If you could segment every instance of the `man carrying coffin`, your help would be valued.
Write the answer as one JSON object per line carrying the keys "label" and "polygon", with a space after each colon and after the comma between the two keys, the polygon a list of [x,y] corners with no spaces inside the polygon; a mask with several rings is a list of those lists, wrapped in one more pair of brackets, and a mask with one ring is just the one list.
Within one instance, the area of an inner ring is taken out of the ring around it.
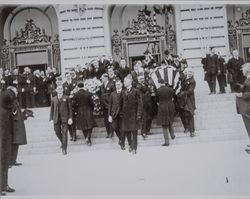
{"label": "man carrying coffin", "polygon": [[157,89],[160,87],[158,81],[160,79],[164,81],[165,85],[167,85],[173,88],[175,88],[179,79],[179,74],[175,67],[174,67],[171,65],[166,65],[165,62],[162,62],[162,65],[155,69],[153,73],[152,72],[151,77]]}

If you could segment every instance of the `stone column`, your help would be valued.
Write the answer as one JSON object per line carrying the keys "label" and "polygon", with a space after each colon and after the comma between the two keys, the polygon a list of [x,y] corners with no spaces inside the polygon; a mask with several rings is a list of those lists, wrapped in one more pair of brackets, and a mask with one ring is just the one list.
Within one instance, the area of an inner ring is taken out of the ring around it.
{"label": "stone column", "polygon": [[105,5],[103,6],[104,10],[103,16],[104,24],[104,30],[105,46],[105,55],[110,55],[108,54],[112,55],[111,39],[110,26],[110,22],[109,9],[109,5]]}

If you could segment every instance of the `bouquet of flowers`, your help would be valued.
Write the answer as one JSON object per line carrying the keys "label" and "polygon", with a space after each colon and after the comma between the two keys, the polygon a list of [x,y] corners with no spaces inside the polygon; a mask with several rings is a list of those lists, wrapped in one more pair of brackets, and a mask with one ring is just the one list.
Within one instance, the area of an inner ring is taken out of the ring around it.
{"label": "bouquet of flowers", "polygon": [[84,89],[88,91],[92,94],[92,98],[94,103],[94,115],[97,116],[101,116],[102,114],[101,108],[100,97],[98,95],[98,91],[99,91],[102,84],[102,82],[95,77],[95,78],[85,80],[84,85]]}

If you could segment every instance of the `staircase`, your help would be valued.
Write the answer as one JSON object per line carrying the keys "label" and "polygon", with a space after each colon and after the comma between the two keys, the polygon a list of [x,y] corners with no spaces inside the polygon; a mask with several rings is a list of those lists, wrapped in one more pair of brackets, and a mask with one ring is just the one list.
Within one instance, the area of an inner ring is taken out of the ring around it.
{"label": "staircase", "polygon": [[[169,142],[172,145],[194,143],[207,142],[248,139],[247,133],[244,125],[241,116],[236,113],[235,94],[231,94],[227,87],[227,93],[225,94],[208,95],[208,91],[206,83],[202,81],[203,75],[201,69],[195,69],[197,85],[196,92],[196,102],[197,108],[195,118],[196,137],[192,138],[187,134],[182,133],[184,130],[178,117],[174,123],[174,128],[176,135],[176,139]],[[19,154],[22,155],[32,154],[61,153],[59,142],[53,130],[53,123],[48,122],[50,108],[38,108],[33,110],[34,112],[35,118],[30,118],[25,122],[27,134],[28,144],[20,147]],[[90,147],[86,145],[83,135],[81,131],[77,131],[78,138],[77,142],[68,141],[68,153],[74,152],[110,149],[119,149],[117,136],[115,136],[111,139],[106,139],[106,133],[102,119],[97,119],[98,127],[93,129],[92,140],[93,145]],[[152,129],[152,135],[149,135],[144,141],[139,131],[138,136],[138,151],[141,147],[158,146],[162,144],[164,139],[163,138],[162,129],[153,122]]]}

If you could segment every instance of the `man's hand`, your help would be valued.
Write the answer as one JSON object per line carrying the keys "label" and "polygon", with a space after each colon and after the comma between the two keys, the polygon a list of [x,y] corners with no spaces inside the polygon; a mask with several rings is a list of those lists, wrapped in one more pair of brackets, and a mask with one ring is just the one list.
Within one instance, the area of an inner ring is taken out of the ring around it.
{"label": "man's hand", "polygon": [[108,119],[109,122],[112,123],[112,116],[109,116]]}
{"label": "man's hand", "polygon": [[68,125],[72,125],[73,122],[71,117],[70,119],[69,117],[68,121]]}

